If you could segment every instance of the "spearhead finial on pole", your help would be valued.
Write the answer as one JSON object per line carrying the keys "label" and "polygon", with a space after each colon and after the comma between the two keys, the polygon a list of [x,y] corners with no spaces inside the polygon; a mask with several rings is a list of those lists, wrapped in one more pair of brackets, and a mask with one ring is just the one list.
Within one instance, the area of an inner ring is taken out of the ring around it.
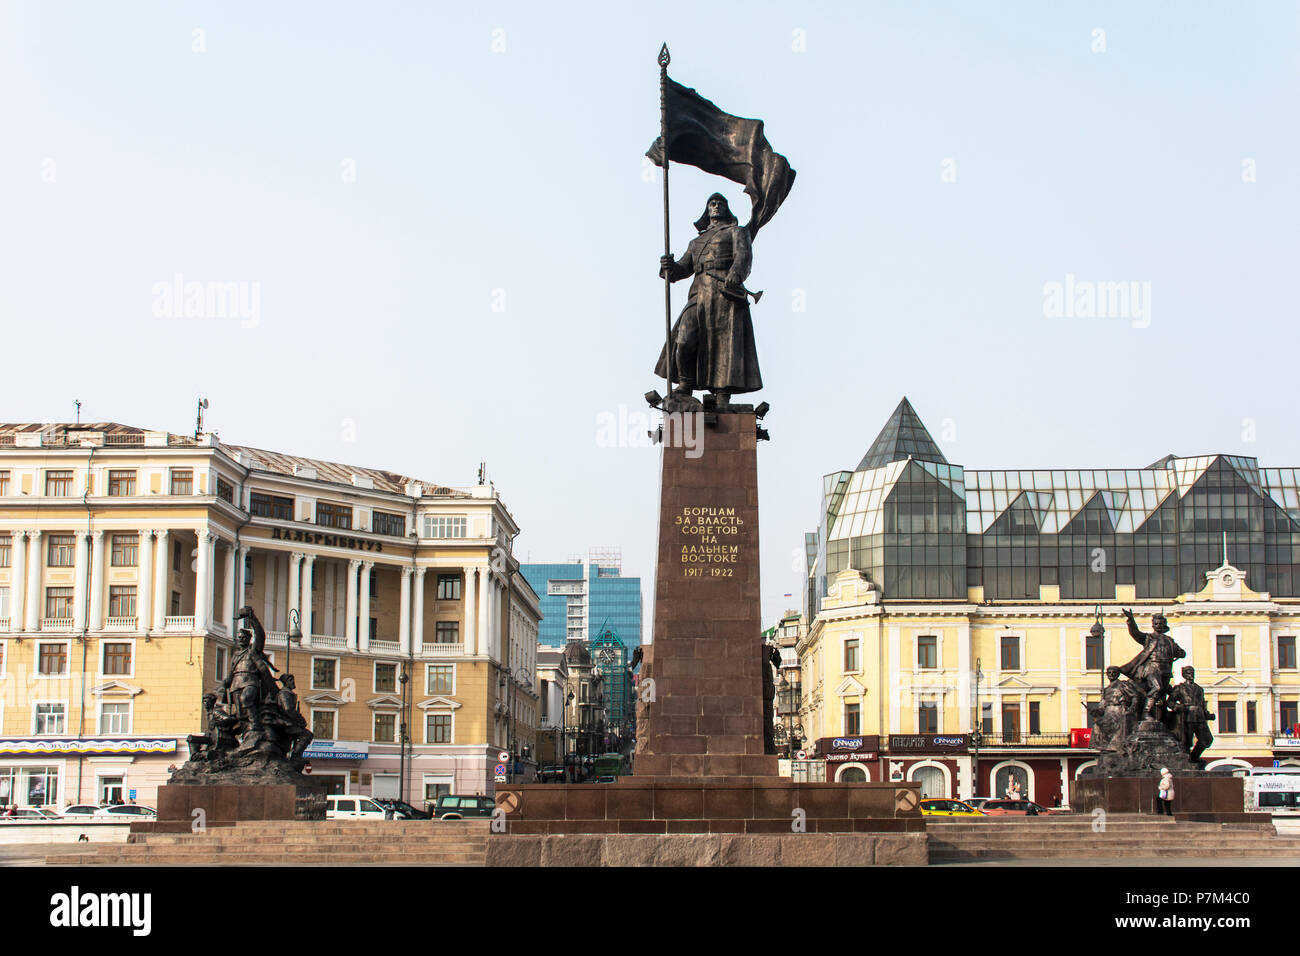
{"label": "spearhead finial on pole", "polygon": [[666,41],[662,46],[658,56],[658,63],[662,68],[666,68],[670,62],[670,56]]}

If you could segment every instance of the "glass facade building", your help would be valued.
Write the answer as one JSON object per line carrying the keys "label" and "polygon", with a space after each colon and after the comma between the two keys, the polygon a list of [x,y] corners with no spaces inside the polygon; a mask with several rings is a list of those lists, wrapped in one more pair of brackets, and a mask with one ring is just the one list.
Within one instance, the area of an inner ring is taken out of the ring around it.
{"label": "glass facade building", "polygon": [[1300,597],[1300,469],[1263,469],[1254,458],[1224,455],[1183,458],[1169,455],[1144,468],[975,471],[948,462],[905,397],[855,470],[832,473],[824,477],[818,529],[804,537],[809,569],[806,609],[810,620],[819,611],[829,578],[848,567],[865,573],[881,588],[884,601],[1059,601],[1115,600],[1117,586],[1133,586],[1136,599],[1169,600],[1204,587],[1206,573],[1228,558],[1264,591],[1281,598]]}
{"label": "glass facade building", "polygon": [[571,640],[592,641],[612,628],[628,648],[636,647],[642,640],[642,598],[640,577],[623,577],[618,561],[598,558],[557,564],[523,564],[520,571],[539,597],[543,616],[539,631],[539,645],[562,648]]}

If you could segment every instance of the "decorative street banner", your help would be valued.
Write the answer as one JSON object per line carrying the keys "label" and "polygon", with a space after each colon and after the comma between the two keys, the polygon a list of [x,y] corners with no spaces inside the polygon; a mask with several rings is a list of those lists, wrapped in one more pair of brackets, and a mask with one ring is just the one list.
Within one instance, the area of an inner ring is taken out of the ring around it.
{"label": "decorative street banner", "polygon": [[924,734],[920,735],[889,735],[888,740],[888,748],[891,753],[909,753],[964,752],[970,747],[970,738],[968,734],[941,735],[937,734]]}
{"label": "decorative street banner", "polygon": [[41,738],[0,740],[0,755],[31,755],[35,756],[77,754],[111,755],[157,753],[171,753],[177,750],[177,738],[119,738]]}

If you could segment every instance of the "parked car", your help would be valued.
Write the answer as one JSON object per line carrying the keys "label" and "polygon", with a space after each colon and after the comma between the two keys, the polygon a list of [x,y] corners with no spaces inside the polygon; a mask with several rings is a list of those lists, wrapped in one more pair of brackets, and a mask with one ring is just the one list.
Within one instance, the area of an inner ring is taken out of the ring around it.
{"label": "parked car", "polygon": [[617,782],[617,777],[610,775],[602,775],[595,778],[593,782],[597,784],[612,784]]}
{"label": "parked car", "polygon": [[957,800],[931,798],[920,801],[921,814],[927,816],[964,817],[985,816],[982,811],[971,806],[966,802]]}
{"label": "parked car", "polygon": [[92,816],[99,817],[117,817],[129,819],[137,819],[156,818],[157,814],[156,810],[150,807],[132,804],[117,804],[100,807]]}
{"label": "parked car", "polygon": [[61,819],[58,814],[40,807],[28,806],[24,807],[11,807],[0,815],[0,822],[32,821],[31,822],[53,821]]}
{"label": "parked car", "polygon": [[970,806],[975,809],[982,809],[984,804],[996,798],[990,796],[971,797],[964,801]]}
{"label": "parked car", "polygon": [[77,817],[92,816],[105,805],[83,804],[79,805],[70,805],[64,808],[61,812],[61,817]]}
{"label": "parked car", "polygon": [[411,820],[415,819],[426,820],[431,818],[431,814],[425,811],[420,810],[401,800],[385,798],[371,798],[373,802],[386,809],[392,811],[394,819],[406,819]]}
{"label": "parked car", "polygon": [[1026,800],[1000,800],[990,799],[984,803],[981,809],[986,816],[1009,816],[1014,815],[1033,816],[1057,813],[1059,811],[1044,807],[1032,801]]}
{"label": "parked car", "polygon": [[394,819],[394,811],[364,796],[341,794],[328,794],[326,798],[326,820],[360,819],[377,820]]}
{"label": "parked car", "polygon": [[545,765],[538,772],[538,778],[540,782],[553,783],[561,783],[566,781],[566,770],[564,766],[560,765]]}
{"label": "parked car", "polygon": [[446,794],[440,794],[434,812],[436,818],[442,820],[456,820],[472,818],[490,817],[495,809],[495,796],[469,796]]}

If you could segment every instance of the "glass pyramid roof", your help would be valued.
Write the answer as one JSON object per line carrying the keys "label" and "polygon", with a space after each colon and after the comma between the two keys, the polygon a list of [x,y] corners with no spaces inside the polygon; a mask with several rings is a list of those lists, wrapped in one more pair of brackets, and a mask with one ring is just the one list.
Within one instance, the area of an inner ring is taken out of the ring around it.
{"label": "glass pyramid roof", "polygon": [[892,462],[906,461],[909,457],[921,461],[943,463],[947,461],[905,396],[890,417],[855,470],[860,471],[879,467]]}

